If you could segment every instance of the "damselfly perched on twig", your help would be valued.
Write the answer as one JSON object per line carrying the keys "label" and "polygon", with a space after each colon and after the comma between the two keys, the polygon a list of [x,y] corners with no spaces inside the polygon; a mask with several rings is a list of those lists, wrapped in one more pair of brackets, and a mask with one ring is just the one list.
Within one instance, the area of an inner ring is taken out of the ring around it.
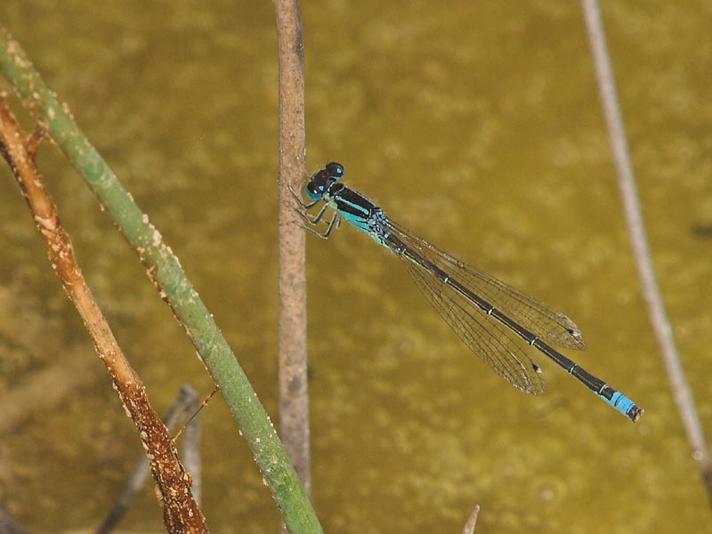
{"label": "damselfly perched on twig", "polygon": [[[411,233],[387,217],[379,207],[359,193],[347,187],[340,181],[344,174],[344,167],[338,163],[332,162],[311,177],[302,191],[310,201],[304,202],[301,194],[292,191],[299,205],[298,212],[306,223],[305,228],[322,238],[329,238],[343,219],[404,260],[412,276],[429,301],[465,344],[497,373],[518,389],[529,394],[540,394],[543,390],[540,368],[525,353],[517,337],[547,356],[606,402],[635,422],[644,412],[632,400],[590,373],[553,348],[550,343],[570,349],[583,349],[585,345],[580,330],[573,321],[563,314],[554,311],[489,275],[473,268]],[[318,229],[328,211],[334,212],[322,233]]]}

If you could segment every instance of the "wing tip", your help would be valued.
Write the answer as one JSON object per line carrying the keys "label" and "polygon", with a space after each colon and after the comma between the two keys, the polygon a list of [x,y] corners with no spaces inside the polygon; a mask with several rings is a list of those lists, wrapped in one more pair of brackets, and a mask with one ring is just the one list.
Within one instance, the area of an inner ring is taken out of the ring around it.
{"label": "wing tip", "polygon": [[564,314],[558,313],[558,317],[560,320],[565,331],[565,333],[556,339],[557,343],[564,347],[574,349],[583,350],[587,347],[581,330],[574,321]]}

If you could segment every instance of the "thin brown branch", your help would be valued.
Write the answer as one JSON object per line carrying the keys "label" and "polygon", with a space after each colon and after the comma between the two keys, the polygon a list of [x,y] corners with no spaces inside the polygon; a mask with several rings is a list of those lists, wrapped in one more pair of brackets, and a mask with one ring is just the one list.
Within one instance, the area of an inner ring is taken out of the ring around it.
{"label": "thin brown branch", "polygon": [[699,462],[702,478],[709,498],[712,498],[712,466],[702,425],[700,421],[691,391],[684,372],[658,284],[647,238],[631,159],[603,25],[597,0],[581,0],[602,104],[604,112],[629,234],[645,301],[647,305],[650,320],[657,340],[676,404],[695,458]]}
{"label": "thin brown branch", "polygon": [[[142,455],[135,465],[124,487],[112,508],[95,532],[97,534],[107,534],[113,531],[129,509],[136,495],[141,491],[150,472],[149,462],[146,455]],[[177,426],[192,413],[198,401],[197,392],[189,385],[183,385],[176,398],[163,417],[163,421],[170,433],[174,432]],[[188,463],[183,462],[193,478],[192,491],[195,501],[200,503],[196,489],[196,484],[200,479],[199,474],[194,471]]]}
{"label": "thin brown branch", "polygon": [[143,384],[126,359],[83,277],[75,258],[69,237],[61,224],[55,204],[43,184],[43,178],[34,163],[34,141],[23,133],[4,100],[0,98],[0,150],[10,166],[30,209],[37,228],[48,246],[48,257],[64,288],[83,320],[100,358],[105,365],[126,411],[134,422],[151,464],[151,470],[160,492],[165,524],[169,532],[203,533],[207,531],[203,515],[191,495],[190,477],[181,466],[172,440],[159,416],[151,406]]}
{"label": "thin brown branch", "polygon": [[28,532],[17,524],[13,518],[0,506],[0,534],[28,534]]}
{"label": "thin brown branch", "polygon": [[480,510],[479,504],[475,505],[475,506],[462,530],[462,534],[474,534]]}
{"label": "thin brown branch", "polygon": [[308,493],[311,487],[309,433],[309,413],[307,367],[306,320],[305,237],[292,206],[289,185],[298,190],[305,176],[304,70],[303,41],[299,0],[274,0],[276,19],[279,55],[280,113],[279,204],[279,294],[280,303],[279,322],[279,396],[280,434],[286,450]]}

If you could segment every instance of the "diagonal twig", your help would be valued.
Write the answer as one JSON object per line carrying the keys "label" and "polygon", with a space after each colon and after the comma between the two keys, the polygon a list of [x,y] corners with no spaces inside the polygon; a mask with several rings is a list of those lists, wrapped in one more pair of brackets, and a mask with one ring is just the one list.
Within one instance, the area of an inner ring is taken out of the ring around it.
{"label": "diagonal twig", "polygon": [[153,476],[160,491],[164,514],[164,521],[169,532],[201,533],[207,531],[203,515],[191,495],[190,479],[179,462],[176,450],[166,429],[159,416],[151,406],[143,383],[127,361],[104,316],[93,296],[76,261],[69,237],[61,224],[55,204],[44,186],[43,179],[34,163],[34,137],[25,136],[4,100],[0,97],[0,152],[8,163],[28,204],[37,228],[47,244],[49,259],[67,294],[82,318],[100,358],[105,365],[123,405],[136,427],[149,459]]}
{"label": "diagonal twig", "polygon": [[462,530],[462,534],[474,534],[479,514],[480,510],[480,506],[478,503],[473,509],[467,521]]}
{"label": "diagonal twig", "polygon": [[29,534],[26,530],[17,524],[13,518],[0,506],[0,534]]}
{"label": "diagonal twig", "polygon": [[[107,534],[115,528],[129,509],[135,497],[143,487],[150,471],[148,458],[144,455],[137,462],[114,505],[95,532],[95,534]],[[164,416],[163,420],[169,432],[173,433],[181,420],[188,417],[187,413],[197,404],[197,392],[189,385],[184,385],[180,390],[175,400]],[[184,461],[183,463],[191,474],[193,499],[199,503],[200,485],[200,472]]]}
{"label": "diagonal twig", "polygon": [[675,401],[692,449],[694,458],[698,461],[708,497],[712,499],[712,467],[704,433],[676,346],[671,325],[666,313],[651,258],[626,135],[621,113],[601,15],[597,0],[582,0],[582,6],[595,68],[597,81],[604,112],[629,234],[640,280],[650,319],[661,353]]}

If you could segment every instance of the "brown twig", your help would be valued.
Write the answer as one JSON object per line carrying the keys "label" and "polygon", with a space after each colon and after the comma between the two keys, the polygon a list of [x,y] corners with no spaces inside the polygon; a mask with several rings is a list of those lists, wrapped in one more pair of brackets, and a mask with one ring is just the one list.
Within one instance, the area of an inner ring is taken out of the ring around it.
{"label": "brown twig", "polygon": [[479,504],[475,505],[475,506],[462,530],[462,534],[474,534],[480,510]]}
{"label": "brown twig", "polygon": [[699,462],[702,478],[709,498],[712,498],[712,467],[704,433],[676,346],[671,325],[666,313],[652,261],[636,186],[635,177],[620,109],[615,82],[599,7],[596,0],[582,0],[582,6],[595,68],[601,100],[605,115],[625,216],[639,276],[651,323],[658,342],[672,391],[695,459]]}
{"label": "brown twig", "polygon": [[[114,505],[95,532],[95,534],[107,534],[113,531],[129,509],[136,495],[141,491],[150,472],[149,461],[145,454],[137,462]],[[198,394],[192,386],[185,384],[180,390],[176,398],[163,417],[163,421],[170,433],[174,432],[176,427],[193,412],[198,400]],[[200,485],[200,474],[190,467],[192,466],[184,461],[183,463],[191,474],[192,480],[192,493],[196,502],[200,503],[196,487]]]}
{"label": "brown twig", "polygon": [[33,216],[36,226],[47,244],[50,263],[60,279],[65,291],[77,309],[94,343],[96,351],[105,365],[124,407],[136,426],[151,464],[151,470],[161,494],[165,524],[169,532],[207,533],[203,515],[191,495],[190,477],[181,466],[171,439],[159,416],[151,406],[146,394],[145,387],[124,356],[107,322],[87,285],[76,261],[70,240],[59,219],[57,209],[43,184],[43,179],[34,162],[34,153],[38,139],[37,135],[27,136],[21,130],[4,99],[0,98],[0,151],[9,164]]}
{"label": "brown twig", "polygon": [[309,434],[309,413],[307,367],[306,318],[305,235],[299,224],[298,217],[293,209],[289,185],[298,190],[305,176],[304,76],[303,40],[299,0],[273,0],[276,17],[279,58],[280,110],[279,205],[279,297],[280,302],[279,325],[279,396],[280,434],[286,450],[307,492],[311,489]]}
{"label": "brown twig", "polygon": [[0,506],[0,534],[28,534],[28,532],[16,523],[12,517]]}

